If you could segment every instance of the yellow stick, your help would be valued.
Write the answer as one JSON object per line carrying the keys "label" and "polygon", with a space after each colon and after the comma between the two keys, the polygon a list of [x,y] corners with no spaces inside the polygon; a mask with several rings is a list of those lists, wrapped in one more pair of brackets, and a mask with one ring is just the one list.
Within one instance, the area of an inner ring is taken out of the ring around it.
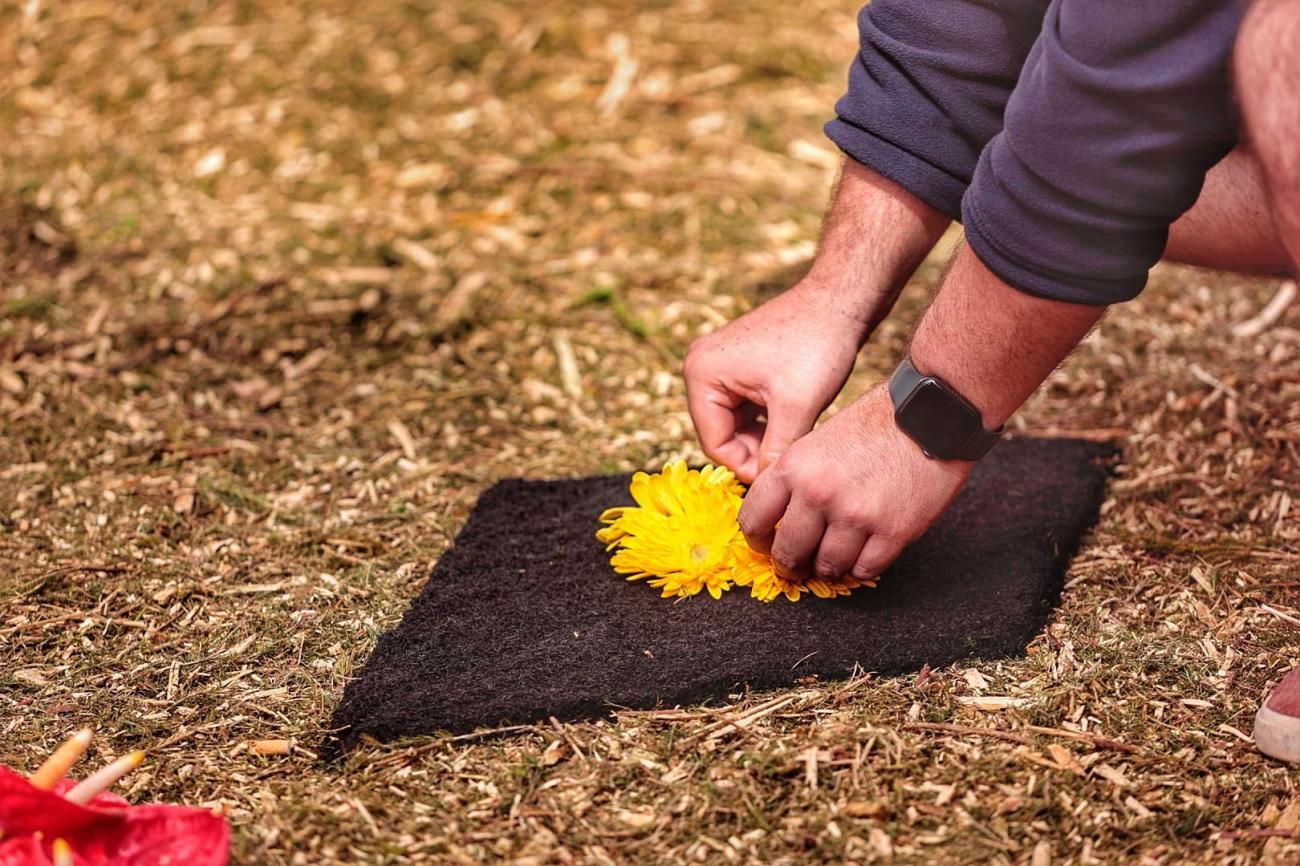
{"label": "yellow stick", "polygon": [[146,755],[141,751],[134,751],[119,758],[80,782],[65,795],[66,800],[84,806],[95,797],[112,787],[117,781],[140,765]]}
{"label": "yellow stick", "polygon": [[52,856],[53,866],[74,866],[74,861],[71,847],[63,838],[57,838],[52,845]]}
{"label": "yellow stick", "polygon": [[33,786],[43,790],[50,790],[66,775],[68,771],[86,752],[93,738],[93,733],[89,728],[79,731],[61,745],[30,777],[30,781]]}

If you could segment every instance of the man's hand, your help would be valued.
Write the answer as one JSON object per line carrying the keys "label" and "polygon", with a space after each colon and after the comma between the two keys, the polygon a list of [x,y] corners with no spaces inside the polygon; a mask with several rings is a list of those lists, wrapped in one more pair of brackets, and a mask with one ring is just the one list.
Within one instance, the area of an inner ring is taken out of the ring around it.
{"label": "man's hand", "polygon": [[686,358],[685,373],[690,410],[706,455],[734,470],[742,481],[750,482],[811,427],[843,386],[864,340],[891,308],[903,285],[944,231],[949,220],[896,184],[848,159],[844,166],[824,228],[819,251],[807,276],[798,285],[718,331],[695,342]]}
{"label": "man's hand", "polygon": [[828,293],[805,281],[711,334],[694,341],[687,355],[684,369],[690,412],[707,456],[733,469],[742,481],[750,483],[798,439],[808,433],[846,382],[866,333],[867,323],[850,312],[837,309]]}
{"label": "man's hand", "polygon": [[895,424],[892,404],[885,386],[878,386],[813,432],[793,444],[771,468],[761,474],[748,491],[738,519],[751,548],[771,554],[780,572],[793,576],[831,579],[850,574],[859,577],[879,575],[911,541],[920,536],[944,511],[966,481],[971,463],[929,459]]}
{"label": "man's hand", "polygon": [[[909,543],[922,535],[954,499],[971,470],[970,462],[930,460],[896,425],[887,386],[881,385],[786,450],[782,457],[752,484],[739,515],[741,528],[752,548],[771,553],[779,569],[795,576],[878,575]],[[919,370],[943,379],[980,409],[985,429],[998,428],[1086,334],[1105,309],[1037,298],[1012,288],[987,269],[969,249],[963,247],[913,339],[910,353]]]}

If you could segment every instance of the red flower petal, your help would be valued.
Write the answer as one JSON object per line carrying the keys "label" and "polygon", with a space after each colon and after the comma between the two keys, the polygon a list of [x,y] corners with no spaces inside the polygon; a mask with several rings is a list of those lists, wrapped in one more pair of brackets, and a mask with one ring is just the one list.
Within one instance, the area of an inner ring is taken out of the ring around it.
{"label": "red flower petal", "polygon": [[104,793],[84,807],[66,801],[60,795],[74,784],[65,780],[52,792],[37,789],[23,777],[0,766],[0,828],[5,838],[0,843],[0,866],[48,866],[51,862],[48,846],[55,838],[64,837],[74,850],[76,866],[227,866],[230,831],[224,819],[206,810],[159,804],[131,807],[123,798]]}

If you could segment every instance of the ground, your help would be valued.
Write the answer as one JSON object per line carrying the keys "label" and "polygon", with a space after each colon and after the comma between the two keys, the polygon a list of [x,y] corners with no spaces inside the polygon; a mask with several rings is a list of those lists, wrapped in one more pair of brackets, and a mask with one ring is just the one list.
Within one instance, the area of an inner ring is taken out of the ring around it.
{"label": "ground", "polygon": [[[1298,660],[1300,537],[1300,307],[1246,336],[1233,331],[1274,297],[1278,283],[1161,266],[1144,296],[1116,312],[1014,420],[1018,430],[1116,439],[1125,456],[1098,527],[1072,568],[1063,606],[1027,657],[738,698],[731,709],[687,707],[477,739],[434,738],[362,750],[341,766],[321,766],[314,753],[343,685],[420,587],[482,489],[502,476],[562,477],[698,459],[678,371],[688,341],[792,282],[808,260],[838,156],[821,134],[854,49],[854,0],[500,3],[465,0],[133,3],[0,1],[0,552],[0,761],[28,770],[75,727],[96,726],[96,761],[142,746],[151,757],[125,788],[127,796],[220,805],[231,818],[236,864],[1085,863],[1249,863],[1300,857],[1295,773],[1254,753],[1248,736],[1259,697]],[[943,261],[934,258],[862,356],[850,393],[886,374]],[[289,755],[260,755],[253,740],[293,739]],[[749,710],[747,733],[719,724]]]}

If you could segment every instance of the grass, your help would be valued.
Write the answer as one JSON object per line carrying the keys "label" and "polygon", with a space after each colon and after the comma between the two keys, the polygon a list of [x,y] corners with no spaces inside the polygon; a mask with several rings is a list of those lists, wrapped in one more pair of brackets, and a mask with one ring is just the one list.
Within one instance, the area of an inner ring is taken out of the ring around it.
{"label": "grass", "polygon": [[[1026,658],[735,697],[738,708],[790,697],[739,735],[714,708],[688,707],[476,739],[431,738],[364,750],[341,766],[321,766],[313,755],[342,687],[421,585],[483,488],[502,476],[554,477],[698,459],[677,367],[689,341],[793,280],[810,253],[835,154],[820,135],[854,46],[854,3],[680,3],[318,2],[119,4],[77,0],[60,4],[0,3],[0,274],[5,274],[0,332],[0,653],[0,761],[29,770],[74,727],[96,725],[95,761],[141,746],[151,753],[126,795],[222,806],[232,821],[237,864],[1065,863],[1291,863],[1300,804],[1291,770],[1260,757],[1245,740],[1260,696],[1294,664],[1300,568],[1300,323],[1294,310],[1256,340],[1230,334],[1271,298],[1275,284],[1161,266],[1144,296],[1116,312],[1016,418],[1020,429],[1119,436],[1126,458],[1098,528],[1071,570],[1063,607]],[[863,354],[850,395],[886,372],[939,269],[935,257]],[[638,69],[627,93],[601,101],[619,57],[619,33]],[[251,740],[294,738],[290,756],[259,757]],[[566,342],[578,376],[561,372]]]}

